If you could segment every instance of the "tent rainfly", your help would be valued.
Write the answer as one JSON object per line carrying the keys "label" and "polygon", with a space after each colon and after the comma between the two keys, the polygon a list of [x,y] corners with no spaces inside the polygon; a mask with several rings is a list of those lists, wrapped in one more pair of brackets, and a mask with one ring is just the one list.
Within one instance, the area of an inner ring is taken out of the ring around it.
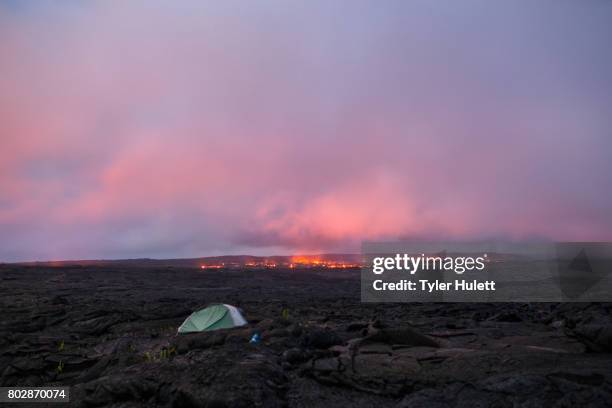
{"label": "tent rainfly", "polygon": [[214,304],[193,313],[179,326],[178,333],[187,333],[209,331],[236,327],[246,325],[247,321],[242,315],[239,309],[233,306],[226,304]]}

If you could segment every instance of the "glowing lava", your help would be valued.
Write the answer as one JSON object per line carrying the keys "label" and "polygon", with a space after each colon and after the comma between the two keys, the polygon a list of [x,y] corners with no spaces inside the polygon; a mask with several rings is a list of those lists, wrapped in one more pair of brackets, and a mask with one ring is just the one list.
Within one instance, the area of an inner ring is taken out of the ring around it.
{"label": "glowing lava", "polygon": [[282,268],[295,269],[318,268],[343,269],[352,268],[360,268],[361,264],[348,261],[345,259],[332,259],[328,257],[316,255],[296,255],[289,257],[271,257],[251,258],[247,260],[234,260],[226,262],[211,261],[210,265],[206,263],[200,265],[200,269],[239,269],[243,268],[256,269],[271,269]]}
{"label": "glowing lava", "polygon": [[204,264],[199,267],[202,269],[220,269],[225,268],[225,265],[221,264],[209,265],[206,265]]}

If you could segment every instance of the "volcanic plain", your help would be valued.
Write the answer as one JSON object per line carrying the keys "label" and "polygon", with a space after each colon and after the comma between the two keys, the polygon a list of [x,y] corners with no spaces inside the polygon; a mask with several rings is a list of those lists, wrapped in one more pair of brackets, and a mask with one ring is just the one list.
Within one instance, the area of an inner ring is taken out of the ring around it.
{"label": "volcanic plain", "polygon": [[[404,407],[463,407],[610,406],[612,402],[612,304],[509,303],[497,304],[468,303],[454,304],[429,303],[383,304],[360,303],[360,269],[203,269],[185,266],[118,264],[106,265],[0,265],[0,387],[70,385],[70,406],[154,407]],[[177,335],[177,328],[189,314],[211,303],[226,303],[240,307],[249,323],[243,327],[212,332]],[[249,342],[255,332],[262,337],[258,343]]]}

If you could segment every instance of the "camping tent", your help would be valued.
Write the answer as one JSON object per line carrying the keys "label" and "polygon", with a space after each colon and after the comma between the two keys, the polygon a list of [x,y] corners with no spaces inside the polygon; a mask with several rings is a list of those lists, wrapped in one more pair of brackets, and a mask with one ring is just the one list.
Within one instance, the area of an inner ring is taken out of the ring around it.
{"label": "camping tent", "polygon": [[178,329],[178,333],[184,333],[208,331],[227,328],[231,328],[246,325],[247,322],[239,310],[233,306],[225,304],[214,304],[193,313],[184,321]]}

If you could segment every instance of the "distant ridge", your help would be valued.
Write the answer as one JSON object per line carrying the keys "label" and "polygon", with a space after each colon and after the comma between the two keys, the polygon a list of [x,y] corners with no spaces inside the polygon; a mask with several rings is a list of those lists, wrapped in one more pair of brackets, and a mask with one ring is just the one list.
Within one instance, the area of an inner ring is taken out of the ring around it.
{"label": "distant ridge", "polygon": [[223,265],[229,267],[235,267],[255,265],[287,265],[292,264],[292,260],[297,258],[302,259],[315,260],[327,263],[336,263],[340,264],[344,263],[352,265],[360,264],[361,260],[361,254],[318,254],[314,255],[270,256],[236,255],[231,255],[191,258],[160,259],[148,258],[123,259],[107,260],[72,260],[50,261],[33,261],[9,263],[3,263],[7,265],[38,266],[58,267],[73,266],[136,266],[149,267],[153,266],[158,267],[200,267],[204,265]]}

